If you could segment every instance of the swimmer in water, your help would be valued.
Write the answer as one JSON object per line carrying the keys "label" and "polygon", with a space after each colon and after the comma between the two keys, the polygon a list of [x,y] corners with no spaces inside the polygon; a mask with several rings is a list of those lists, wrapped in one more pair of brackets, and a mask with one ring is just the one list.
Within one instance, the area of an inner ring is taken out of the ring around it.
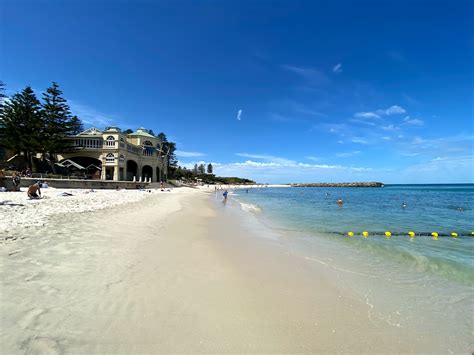
{"label": "swimmer in water", "polygon": [[340,198],[336,201],[339,206],[340,206],[341,208],[344,203],[343,199],[341,198]]}
{"label": "swimmer in water", "polygon": [[407,205],[404,201],[401,205],[402,208],[406,208],[407,206]]}

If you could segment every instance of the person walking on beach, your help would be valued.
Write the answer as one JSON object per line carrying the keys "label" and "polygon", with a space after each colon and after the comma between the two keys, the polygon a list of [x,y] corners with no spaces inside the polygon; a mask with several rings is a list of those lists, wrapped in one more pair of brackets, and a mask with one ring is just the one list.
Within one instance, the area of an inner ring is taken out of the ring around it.
{"label": "person walking on beach", "polygon": [[226,189],[224,193],[223,192],[224,199],[224,203],[226,203],[228,195],[228,191]]}
{"label": "person walking on beach", "polygon": [[41,195],[40,184],[38,181],[36,184],[30,185],[27,191],[27,196],[31,199],[37,199],[41,198]]}

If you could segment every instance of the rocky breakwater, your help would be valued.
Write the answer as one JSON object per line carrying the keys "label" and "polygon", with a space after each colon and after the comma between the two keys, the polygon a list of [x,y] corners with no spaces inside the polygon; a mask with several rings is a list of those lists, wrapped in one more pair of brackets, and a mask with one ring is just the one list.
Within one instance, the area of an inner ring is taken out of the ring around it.
{"label": "rocky breakwater", "polygon": [[383,187],[384,185],[383,183],[379,182],[349,182],[345,183],[296,183],[290,185],[293,187]]}

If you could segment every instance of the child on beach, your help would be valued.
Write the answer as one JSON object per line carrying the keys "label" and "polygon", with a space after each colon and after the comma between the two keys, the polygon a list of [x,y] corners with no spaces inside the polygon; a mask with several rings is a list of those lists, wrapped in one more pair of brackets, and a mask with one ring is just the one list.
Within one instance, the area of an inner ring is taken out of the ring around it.
{"label": "child on beach", "polygon": [[31,199],[37,199],[41,198],[41,195],[40,184],[38,181],[36,184],[30,185],[27,191],[27,196]]}

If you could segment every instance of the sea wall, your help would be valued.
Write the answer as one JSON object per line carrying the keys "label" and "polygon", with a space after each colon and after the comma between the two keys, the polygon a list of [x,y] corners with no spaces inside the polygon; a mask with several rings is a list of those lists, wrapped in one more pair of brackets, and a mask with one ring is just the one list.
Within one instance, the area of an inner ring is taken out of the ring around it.
{"label": "sea wall", "polygon": [[[47,182],[49,186],[57,188],[74,189],[115,189],[118,187],[121,189],[135,189],[143,187],[144,188],[148,187],[148,183],[127,181],[116,181],[94,180],[66,179],[45,179],[29,178],[23,177],[21,180],[20,187],[27,187],[39,180]],[[5,187],[9,191],[13,189],[12,177],[6,176],[0,183],[0,187]]]}
{"label": "sea wall", "polygon": [[383,187],[384,185],[383,183],[379,182],[349,182],[345,183],[296,183],[290,185],[293,187]]}

